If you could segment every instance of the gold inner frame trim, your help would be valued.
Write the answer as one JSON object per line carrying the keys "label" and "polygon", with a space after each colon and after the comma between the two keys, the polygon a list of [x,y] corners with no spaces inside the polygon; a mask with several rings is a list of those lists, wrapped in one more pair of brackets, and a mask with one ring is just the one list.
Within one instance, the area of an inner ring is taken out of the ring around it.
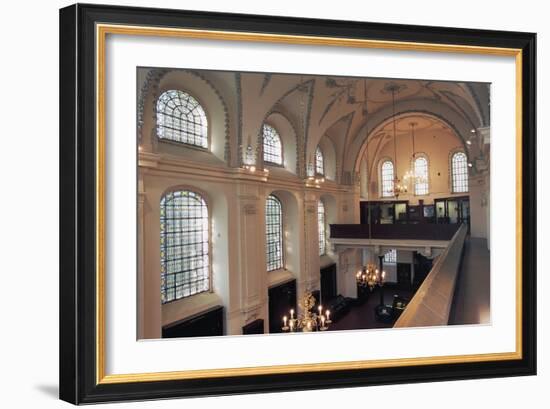
{"label": "gold inner frame trim", "polygon": [[[303,372],[313,372],[442,364],[517,360],[522,358],[522,141],[522,49],[443,44],[342,38],[208,30],[105,24],[96,24],[96,190],[96,384],[103,384],[194,379],[235,376],[246,376]],[[394,50],[477,54],[515,57],[516,73],[516,333],[516,350],[512,352],[391,359],[287,365],[231,368],[105,375],[105,270],[104,259],[105,237],[105,211],[104,206],[105,190],[105,43],[107,34],[202,39],[226,41],[237,41],[364,48]]]}

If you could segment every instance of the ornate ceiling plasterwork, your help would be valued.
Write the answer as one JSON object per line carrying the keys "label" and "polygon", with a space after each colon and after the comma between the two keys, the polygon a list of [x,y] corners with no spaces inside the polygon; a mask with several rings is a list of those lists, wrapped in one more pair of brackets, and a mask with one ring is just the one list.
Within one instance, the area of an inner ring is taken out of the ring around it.
{"label": "ornate ceiling plasterwork", "polygon": [[[246,134],[252,134],[252,145],[256,152],[258,165],[261,165],[261,123],[276,111],[286,116],[296,132],[298,149],[297,174],[305,177],[307,162],[322,137],[327,133],[335,146],[337,160],[341,163],[340,172],[346,170],[344,162],[352,161],[365,139],[365,135],[369,134],[392,115],[392,88],[399,90],[395,93],[396,115],[414,112],[442,119],[463,141],[479,135],[473,135],[468,131],[489,126],[489,84],[476,84],[443,81],[323,76],[266,73],[262,74],[242,72],[229,76],[216,76],[216,82],[210,80],[213,71],[185,70],[205,82],[212,88],[224,106],[226,142],[224,156],[229,166],[241,166],[247,143]],[[156,96],[158,85],[164,75],[172,70],[152,69],[146,74],[138,96],[138,131],[142,133],[145,97],[149,95]],[[223,95],[215,85],[230,78],[232,83],[223,89]],[[234,129],[236,142],[232,145],[230,139],[230,129]],[[226,101],[236,101],[237,106],[229,110]],[[236,95],[224,95],[233,91]],[[254,113],[254,118],[250,118],[250,112]],[[472,149],[475,144],[467,148]]]}

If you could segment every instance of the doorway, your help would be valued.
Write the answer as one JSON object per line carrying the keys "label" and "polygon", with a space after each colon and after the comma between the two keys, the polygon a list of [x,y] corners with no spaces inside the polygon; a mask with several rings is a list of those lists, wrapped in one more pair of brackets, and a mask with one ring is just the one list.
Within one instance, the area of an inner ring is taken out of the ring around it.
{"label": "doorway", "polygon": [[270,288],[268,289],[269,326],[269,333],[282,333],[282,322],[283,316],[289,316],[289,312],[292,308],[297,315],[296,286],[296,281],[295,279]]}

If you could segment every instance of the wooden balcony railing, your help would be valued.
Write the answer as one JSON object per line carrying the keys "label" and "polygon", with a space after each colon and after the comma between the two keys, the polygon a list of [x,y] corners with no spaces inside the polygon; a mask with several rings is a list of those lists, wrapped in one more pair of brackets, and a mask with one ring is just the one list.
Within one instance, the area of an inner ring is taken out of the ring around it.
{"label": "wooden balcony railing", "polygon": [[465,239],[467,232],[467,226],[463,223],[454,235],[448,246],[437,260],[426,278],[393,327],[414,327],[447,325],[449,320],[449,316],[454,294],[457,276],[459,271]]}
{"label": "wooden balcony railing", "polygon": [[447,241],[451,240],[461,225],[455,224],[373,224],[369,233],[369,226],[365,224],[330,224],[330,239],[369,239],[367,238],[379,239],[414,240],[440,240]]}

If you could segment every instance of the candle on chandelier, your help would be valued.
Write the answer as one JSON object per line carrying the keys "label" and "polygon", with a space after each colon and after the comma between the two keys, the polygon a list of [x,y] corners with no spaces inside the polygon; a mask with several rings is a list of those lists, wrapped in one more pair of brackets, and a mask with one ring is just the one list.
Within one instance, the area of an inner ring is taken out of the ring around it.
{"label": "candle on chandelier", "polygon": [[294,309],[291,309],[290,312],[291,316],[291,320],[294,319]]}
{"label": "candle on chandelier", "polygon": [[319,305],[318,310],[319,310],[319,314],[322,314],[322,309],[323,309],[322,305]]}
{"label": "candle on chandelier", "polygon": [[325,325],[325,316],[323,315],[321,315],[321,326],[324,327]]}
{"label": "candle on chandelier", "polygon": [[284,316],[283,319],[284,326],[286,327],[287,323],[287,316]]}
{"label": "candle on chandelier", "polygon": [[326,319],[329,320],[330,318],[330,310],[326,310],[325,312],[326,316]]}

